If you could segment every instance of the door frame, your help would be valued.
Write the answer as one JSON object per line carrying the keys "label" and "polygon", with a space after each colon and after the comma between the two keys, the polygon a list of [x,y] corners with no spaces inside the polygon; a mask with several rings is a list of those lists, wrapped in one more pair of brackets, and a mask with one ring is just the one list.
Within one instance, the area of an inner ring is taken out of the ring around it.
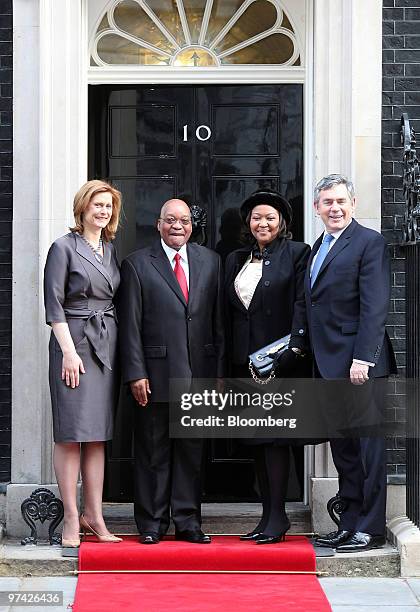
{"label": "door frame", "polygon": [[[8,516],[17,515],[23,497],[17,488],[27,484],[53,483],[51,419],[47,375],[47,355],[48,331],[45,325],[42,298],[43,268],[49,244],[58,236],[66,232],[72,221],[72,197],[87,176],[87,85],[90,80],[88,26],[88,5],[98,4],[96,0],[14,0],[14,55],[13,78],[14,101],[13,263],[14,285],[12,300],[12,482],[8,489]],[[334,171],[346,173],[355,180],[360,194],[357,218],[366,225],[380,230],[381,140],[381,104],[382,0],[306,0],[306,49],[304,82],[305,239],[311,244],[320,229],[312,215],[312,186],[315,179]],[[284,82],[293,77],[289,69],[259,67],[254,73],[249,69],[216,73],[214,69],[200,72],[200,80],[222,84],[225,77],[231,82]],[[308,448],[307,477],[313,475],[322,479],[334,475],[328,453],[318,446],[313,452]],[[172,71],[173,78],[198,79],[198,73]],[[137,71],[137,83],[147,82],[146,74]],[[27,367],[27,355],[31,355],[31,368]],[[170,83],[171,79],[162,75],[163,81]]]}
{"label": "door frame", "polygon": [[[225,154],[231,163],[241,164],[242,153],[262,165],[264,156],[278,165],[278,171],[282,176],[284,160],[290,151],[289,146],[299,146],[299,151],[291,165],[294,170],[298,164],[301,172],[303,157],[303,86],[299,83],[252,85],[186,85],[160,84],[146,85],[130,84],[116,85],[108,83],[89,87],[90,154],[89,163],[90,178],[101,177],[104,168],[108,168],[110,178],[123,193],[125,204],[124,223],[115,241],[119,257],[123,258],[136,248],[135,243],[148,247],[150,236],[149,232],[143,238],[130,230],[135,220],[149,229],[156,223],[151,216],[141,221],[135,212],[137,203],[150,195],[149,190],[141,195],[133,193],[129,187],[125,190],[119,182],[156,178],[160,175],[169,179],[176,175],[169,192],[153,198],[156,220],[163,198],[187,196],[187,202],[198,200],[200,205],[207,213],[208,229],[206,246],[213,249],[220,238],[220,227],[216,220],[224,212],[216,195],[217,189],[214,178],[223,179],[223,169],[214,167]],[[217,152],[214,145],[204,149],[198,139],[193,138],[195,127],[200,124],[212,125],[213,109],[225,106],[253,107],[260,104],[275,107],[278,102],[277,119],[279,128],[293,112],[297,112],[296,119],[291,120],[295,128],[292,132],[288,126],[288,146],[281,144],[284,136],[278,136],[276,149],[265,154],[261,151],[251,153],[245,148],[228,153]],[[178,137],[177,149],[160,159],[157,152],[122,153],[123,134],[141,132],[132,122],[128,130],[124,120],[104,117],[110,113],[135,107],[148,109],[153,106],[166,108],[175,103],[176,126],[174,130]],[[254,501],[251,480],[253,472],[251,447],[242,455],[223,453],[214,455],[210,447],[206,446],[205,477],[203,481],[203,502],[227,501],[246,502]],[[105,500],[112,502],[132,500],[131,474],[125,474],[133,460],[129,452],[131,429],[125,425],[131,422],[130,407],[121,394],[119,416],[114,428],[114,441],[108,446],[105,485]],[[305,449],[301,447],[298,461],[294,452],[292,464],[296,464],[296,478],[292,468],[287,498],[299,502],[304,500],[305,480],[302,487],[299,477],[301,469],[304,478]],[[190,171],[183,175],[180,169],[190,166],[186,159],[194,159],[193,149],[201,167],[207,166],[209,181],[204,190],[196,184],[196,165],[191,162]],[[299,223],[294,232],[294,240],[302,240],[303,226],[303,177],[299,176],[299,194],[299,202],[296,214]],[[263,179],[266,175],[260,175],[255,167],[247,172],[227,170],[225,178],[230,181],[232,176],[255,180]],[[215,485],[221,478],[226,483],[233,478],[243,482],[246,490],[236,489],[237,495],[227,488],[223,491]],[[191,134],[188,143],[183,141],[179,127],[188,122]],[[292,173],[280,178],[284,187],[298,177]],[[275,182],[276,173],[272,167],[268,179]],[[231,472],[227,481],[223,474],[223,465]],[[225,202],[225,207],[238,206],[240,202]],[[118,134],[114,152],[113,134]],[[290,105],[291,94],[296,102]],[[108,141],[110,151],[103,147]],[[207,202],[205,194],[212,193]],[[235,476],[236,467],[231,464],[238,464],[238,471]],[[97,142],[104,143],[98,149]],[[279,156],[279,149],[284,152]]]}
{"label": "door frame", "polygon": [[[304,42],[299,35],[304,50],[304,67],[248,66],[230,66],[201,68],[177,67],[147,67],[140,69],[130,66],[119,66],[107,68],[88,66],[87,85],[125,84],[148,85],[152,84],[161,85],[232,85],[247,84],[251,85],[299,83],[303,85],[303,122],[304,212],[304,240],[312,245],[316,235],[312,212],[312,195],[314,180],[314,166],[313,161],[314,147],[313,119],[315,110],[314,105],[314,28],[309,25],[314,23],[314,13],[313,0],[304,0],[305,10]],[[310,480],[314,467],[314,453],[311,447],[305,446],[304,451],[305,474],[303,503],[308,504],[310,497]],[[86,146],[87,151],[87,129],[86,131]],[[92,38],[93,30],[89,36]]]}

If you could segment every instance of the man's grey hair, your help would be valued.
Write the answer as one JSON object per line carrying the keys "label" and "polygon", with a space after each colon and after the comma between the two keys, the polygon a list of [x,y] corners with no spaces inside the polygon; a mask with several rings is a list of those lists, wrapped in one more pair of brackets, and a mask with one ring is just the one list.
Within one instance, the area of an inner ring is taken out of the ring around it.
{"label": "man's grey hair", "polygon": [[314,202],[317,203],[320,198],[320,193],[325,190],[331,189],[333,187],[337,185],[344,184],[347,190],[349,196],[352,201],[355,195],[355,191],[353,183],[348,179],[344,176],[339,174],[330,174],[319,181],[315,187],[314,192]]}

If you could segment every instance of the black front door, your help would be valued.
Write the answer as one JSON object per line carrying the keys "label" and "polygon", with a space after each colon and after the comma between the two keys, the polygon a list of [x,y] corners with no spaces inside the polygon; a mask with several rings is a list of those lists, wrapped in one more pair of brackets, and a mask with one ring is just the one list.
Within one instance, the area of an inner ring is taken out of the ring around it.
{"label": "black front door", "polygon": [[[116,244],[120,260],[134,250],[148,245],[156,236],[156,221],[163,203],[174,196],[183,199],[190,205],[197,204],[207,215],[207,226],[195,237],[223,256],[240,245],[238,208],[245,197],[259,187],[269,187],[279,190],[292,204],[294,215],[292,230],[295,239],[303,240],[303,138],[302,85],[296,84],[276,85],[206,86],[91,86],[89,96],[89,178],[109,178],[123,193],[123,217]],[[209,443],[205,471],[205,499],[221,501],[255,500],[256,495],[252,462],[246,451],[224,439]],[[113,501],[132,500],[132,404],[123,391],[116,422],[115,436],[108,450],[106,497]],[[292,478],[288,493],[291,500],[300,498],[300,488],[296,478]],[[302,477],[302,452],[297,452],[297,471]]]}

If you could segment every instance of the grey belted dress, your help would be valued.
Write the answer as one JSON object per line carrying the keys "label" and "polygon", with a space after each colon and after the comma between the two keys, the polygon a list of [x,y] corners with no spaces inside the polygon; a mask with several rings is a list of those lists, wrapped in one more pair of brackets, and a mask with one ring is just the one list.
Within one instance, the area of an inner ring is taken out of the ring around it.
{"label": "grey belted dress", "polygon": [[112,243],[104,243],[103,264],[97,261],[92,250],[78,233],[70,233],[56,240],[49,249],[44,273],[44,297],[47,323],[67,322],[78,354],[83,362],[86,374],[80,374],[80,385],[75,388],[68,387],[61,378],[63,354],[52,330],[49,346],[49,379],[53,414],[54,442],[76,442],[105,441],[112,438],[114,409],[118,398],[119,380],[117,353],[117,325],[113,300],[120,281],[119,267]]}

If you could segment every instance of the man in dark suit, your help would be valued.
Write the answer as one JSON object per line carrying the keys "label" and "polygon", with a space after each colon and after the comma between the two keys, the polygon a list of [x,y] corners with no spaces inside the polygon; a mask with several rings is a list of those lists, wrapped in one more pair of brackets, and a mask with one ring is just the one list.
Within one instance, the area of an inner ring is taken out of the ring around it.
{"label": "man in dark suit", "polygon": [[360,411],[361,402],[373,414],[376,409],[383,410],[385,401],[384,378],[396,371],[395,360],[390,341],[385,330],[390,294],[390,273],[387,246],[383,237],[377,232],[362,226],[354,219],[355,199],[353,184],[341,175],[333,174],[322,179],[315,188],[314,206],[326,229],[315,243],[309,261],[305,281],[306,316],[315,365],[315,376],[325,379],[347,379],[344,395],[330,400],[327,410],[341,411],[345,401],[348,411],[348,437],[331,438],[331,450],[339,478],[339,492],[344,505],[338,530],[318,539],[318,544],[335,548],[340,552],[352,552],[382,546],[385,541],[386,477],[385,444],[383,436],[358,437],[357,423],[368,424],[365,410]]}
{"label": "man in dark suit", "polygon": [[171,513],[176,528],[176,539],[197,543],[210,543],[210,538],[201,531],[201,470],[203,441],[199,439],[169,439],[168,407],[170,379],[219,378],[223,376],[224,343],[222,324],[222,278],[220,257],[215,253],[197,244],[187,244],[192,232],[190,209],[183,200],[171,199],[163,205],[157,225],[161,237],[154,245],[135,252],[122,262],[119,308],[121,358],[123,381],[129,384],[137,404],[135,412],[135,517],[142,544],[157,544],[168,528]]}

